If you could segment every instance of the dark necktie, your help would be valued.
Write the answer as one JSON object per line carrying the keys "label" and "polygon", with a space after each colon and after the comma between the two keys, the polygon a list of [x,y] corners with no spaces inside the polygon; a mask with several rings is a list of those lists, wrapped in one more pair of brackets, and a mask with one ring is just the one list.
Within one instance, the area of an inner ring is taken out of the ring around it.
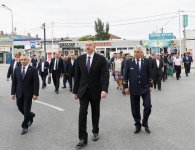
{"label": "dark necktie", "polygon": [[87,63],[86,65],[88,73],[90,72],[90,58],[92,57],[88,56]]}
{"label": "dark necktie", "polygon": [[140,71],[139,59],[137,59],[137,64],[136,64],[139,71]]}
{"label": "dark necktie", "polygon": [[22,76],[24,80],[25,74],[25,67],[23,67],[22,72]]}
{"label": "dark necktie", "polygon": [[17,67],[21,66],[20,65],[20,62],[17,62]]}

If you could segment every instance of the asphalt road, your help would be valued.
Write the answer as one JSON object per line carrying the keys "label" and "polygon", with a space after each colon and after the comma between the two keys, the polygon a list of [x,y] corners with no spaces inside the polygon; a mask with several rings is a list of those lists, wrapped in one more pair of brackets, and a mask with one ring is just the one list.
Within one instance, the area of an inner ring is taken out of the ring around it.
{"label": "asphalt road", "polygon": [[[116,84],[111,76],[110,81],[109,95],[107,99],[103,99],[101,103],[100,136],[99,141],[93,142],[91,138],[92,134],[91,116],[91,112],[89,107],[88,122],[88,131],[89,137],[88,146],[83,149],[86,150],[195,150],[195,70],[192,70],[189,77],[185,77],[183,70],[181,80],[170,79],[166,82],[162,84],[162,90],[161,92],[154,90],[152,92],[152,105],[153,105],[151,117],[149,119],[149,123],[152,133],[148,135],[143,129],[142,132],[136,135],[133,133],[134,129],[133,120],[130,108],[129,96],[123,96],[120,91],[116,89]],[[10,97],[10,90],[11,82],[5,81],[6,77],[7,67],[0,67],[0,146],[0,150],[69,150],[74,149],[78,141],[78,117],[79,105],[78,101],[73,100],[72,95],[68,89],[60,89],[60,95],[55,94],[53,85],[48,85],[45,90],[40,89],[40,94],[39,101],[44,102],[44,104],[35,102],[33,104],[32,111],[36,113],[33,125],[29,129],[28,135],[20,135],[21,129],[20,125],[23,119],[16,106],[15,101],[12,101]]]}

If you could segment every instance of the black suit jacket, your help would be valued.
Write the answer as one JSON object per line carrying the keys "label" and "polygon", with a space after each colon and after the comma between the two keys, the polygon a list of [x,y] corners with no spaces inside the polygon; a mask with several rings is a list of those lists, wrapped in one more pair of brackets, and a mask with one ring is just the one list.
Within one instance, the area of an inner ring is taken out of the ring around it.
{"label": "black suit jacket", "polygon": [[12,82],[11,95],[15,95],[16,93],[16,96],[18,99],[22,97],[22,96],[27,97],[33,97],[33,95],[38,96],[39,94],[39,79],[37,69],[29,65],[29,66],[26,72],[24,79],[22,78],[21,67],[16,68],[14,72],[14,77]]}
{"label": "black suit jacket", "polygon": [[[64,67],[63,60],[59,58],[58,66],[58,70],[57,70],[59,74],[63,74],[64,72]],[[51,61],[49,68],[49,73],[52,73],[54,71],[55,59],[54,57]]]}
{"label": "black suit jacket", "polygon": [[152,64],[152,74],[154,75],[158,75],[162,74],[162,70],[164,67],[164,63],[162,59],[159,60],[159,67],[157,66],[156,59],[153,59]]}
{"label": "black suit jacket", "polygon": [[[47,76],[48,75],[49,63],[50,62],[44,61],[44,75]],[[37,68],[39,72],[40,76],[41,75],[42,69],[42,62],[39,62]]]}
{"label": "black suit jacket", "polygon": [[74,76],[75,69],[75,65],[76,61],[75,59],[73,64],[72,66],[71,60],[72,59],[68,60],[66,70],[66,74],[67,72],[68,76]]}
{"label": "black suit jacket", "polygon": [[85,54],[78,57],[77,60],[75,68],[74,84],[73,93],[76,94],[79,99],[84,95],[87,89],[89,89],[91,93],[92,96],[96,99],[100,99],[101,97],[101,91],[103,91],[108,92],[109,80],[109,72],[106,59],[102,56],[98,54],[94,53],[94,55],[92,63],[90,68],[90,72],[88,73],[86,65],[86,60],[87,55]]}
{"label": "black suit jacket", "polygon": [[[8,67],[7,78],[10,78],[10,75],[13,80],[13,75],[14,71],[13,73],[14,68],[13,70],[15,61],[14,58],[10,64],[9,69]],[[18,62],[18,64],[16,64],[15,68],[16,70],[16,68],[21,66],[21,62]]]}
{"label": "black suit jacket", "polygon": [[36,68],[37,67],[37,63],[38,61],[36,57],[36,59],[32,58],[31,60],[32,66]]}

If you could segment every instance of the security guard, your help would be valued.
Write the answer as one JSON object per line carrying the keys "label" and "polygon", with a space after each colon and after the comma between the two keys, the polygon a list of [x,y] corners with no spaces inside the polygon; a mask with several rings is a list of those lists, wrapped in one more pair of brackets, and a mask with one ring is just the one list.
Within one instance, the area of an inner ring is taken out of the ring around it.
{"label": "security guard", "polygon": [[[138,45],[134,49],[134,58],[127,61],[124,71],[124,80],[123,84],[125,91],[126,94],[130,94],[130,98],[132,114],[135,122],[135,128],[136,126],[134,133],[136,134],[140,132],[141,130],[141,126],[145,127],[145,132],[150,133],[150,129],[148,125],[148,119],[151,112],[151,108],[152,108],[151,102],[150,87],[152,87],[152,71],[151,64],[148,59],[144,58],[142,58],[142,47]],[[142,123],[141,124],[140,104],[140,97],[142,97],[143,101],[144,110]],[[128,80],[129,82],[129,87],[128,84]]]}

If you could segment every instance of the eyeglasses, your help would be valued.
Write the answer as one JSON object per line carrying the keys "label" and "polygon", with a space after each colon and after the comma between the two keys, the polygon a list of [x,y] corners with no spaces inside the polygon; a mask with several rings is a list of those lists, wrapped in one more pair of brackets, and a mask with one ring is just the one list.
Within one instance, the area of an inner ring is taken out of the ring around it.
{"label": "eyeglasses", "polygon": [[26,59],[19,59],[22,61],[28,60]]}

